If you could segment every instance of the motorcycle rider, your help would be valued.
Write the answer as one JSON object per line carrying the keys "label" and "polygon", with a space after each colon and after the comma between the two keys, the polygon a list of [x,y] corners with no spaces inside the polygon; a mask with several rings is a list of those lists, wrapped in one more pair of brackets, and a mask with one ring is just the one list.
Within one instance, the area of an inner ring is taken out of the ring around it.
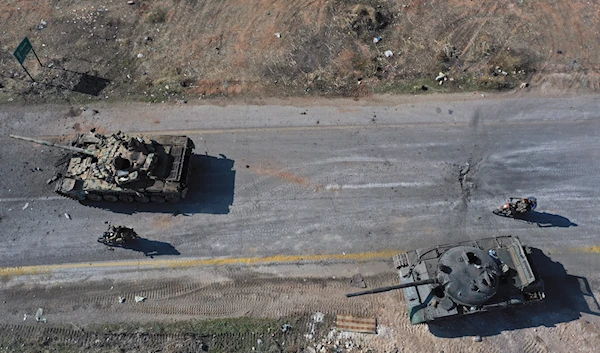
{"label": "motorcycle rider", "polygon": [[510,197],[509,201],[500,207],[494,212],[501,212],[507,216],[514,216],[519,214],[523,214],[530,211],[535,209],[537,205],[537,201],[535,197],[530,196],[526,198],[516,197]]}
{"label": "motorcycle rider", "polygon": [[[513,206],[514,211],[518,213],[524,213],[532,210],[536,208],[537,204],[537,201],[535,197],[529,196],[531,197],[523,198],[515,198],[511,197],[509,203],[505,204],[506,205],[502,208],[506,209],[507,204],[509,206],[507,207]],[[515,201],[513,203],[513,200],[517,200]]]}
{"label": "motorcycle rider", "polygon": [[135,239],[137,235],[133,229],[121,226],[109,226],[109,230],[106,231],[103,236],[106,242],[114,244],[123,244],[128,241]]}

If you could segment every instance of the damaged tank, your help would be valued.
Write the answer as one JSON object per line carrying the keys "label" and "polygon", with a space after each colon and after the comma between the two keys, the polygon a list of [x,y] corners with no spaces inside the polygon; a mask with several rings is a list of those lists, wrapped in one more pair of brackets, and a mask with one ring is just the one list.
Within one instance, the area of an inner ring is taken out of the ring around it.
{"label": "damaged tank", "polygon": [[531,250],[522,244],[516,236],[501,236],[417,250],[394,256],[393,261],[399,272],[400,284],[346,295],[350,297],[398,289],[402,289],[407,306],[411,323],[415,324],[429,322],[449,317],[466,315],[541,301],[545,298],[544,285],[531,259]]}
{"label": "damaged tank", "polygon": [[55,192],[72,199],[97,201],[155,203],[176,202],[185,197],[191,170],[190,161],[194,145],[192,140],[185,136],[169,136],[165,135],[149,136],[131,136],[120,132],[109,135],[90,133],[78,135],[69,146],[60,145],[50,142],[14,135],[10,137],[70,151],[68,165],[57,180]]}

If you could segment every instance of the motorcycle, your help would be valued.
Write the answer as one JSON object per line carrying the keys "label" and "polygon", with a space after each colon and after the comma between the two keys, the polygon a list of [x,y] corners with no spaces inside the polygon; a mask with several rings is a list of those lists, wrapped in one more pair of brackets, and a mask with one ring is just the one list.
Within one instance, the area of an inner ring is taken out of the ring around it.
{"label": "motorcycle", "polygon": [[511,197],[508,202],[494,210],[493,213],[500,216],[516,218],[522,216],[528,212],[534,210],[537,206],[537,199],[531,196],[526,198],[518,197]]}
{"label": "motorcycle", "polygon": [[131,228],[126,227],[122,226],[113,226],[109,225],[108,230],[104,232],[102,237],[98,238],[97,241],[106,245],[111,246],[122,246],[127,243],[139,238],[136,232]]}

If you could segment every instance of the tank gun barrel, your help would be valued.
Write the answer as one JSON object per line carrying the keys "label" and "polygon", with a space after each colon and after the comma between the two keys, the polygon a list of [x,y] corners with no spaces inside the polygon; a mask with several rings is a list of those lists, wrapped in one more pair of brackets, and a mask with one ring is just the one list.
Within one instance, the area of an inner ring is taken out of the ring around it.
{"label": "tank gun barrel", "polygon": [[31,142],[47,146],[60,148],[66,150],[72,151],[73,152],[80,153],[96,157],[95,151],[85,149],[76,147],[57,144],[50,142],[21,136],[13,135],[11,133],[10,137],[17,139]]}
{"label": "tank gun barrel", "polygon": [[378,293],[410,287],[422,285],[427,284],[433,284],[439,282],[435,279],[428,279],[426,280],[417,281],[410,283],[405,283],[397,285],[382,287],[376,288],[369,290],[359,292],[351,293],[346,294],[346,297],[352,297],[365,295]]}

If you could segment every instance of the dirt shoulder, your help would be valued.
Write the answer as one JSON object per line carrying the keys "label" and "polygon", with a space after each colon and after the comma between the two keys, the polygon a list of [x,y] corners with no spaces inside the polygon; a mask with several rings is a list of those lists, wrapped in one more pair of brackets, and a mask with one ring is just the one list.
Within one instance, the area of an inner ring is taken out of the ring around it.
{"label": "dirt shoulder", "polygon": [[[125,1],[79,1],[75,3],[35,0],[1,5],[0,102],[25,100],[29,102],[109,100],[127,99],[153,101],[185,100],[200,97],[270,97],[313,96],[358,98],[377,93],[418,93],[519,89],[524,82],[531,89],[545,93],[588,92],[598,90],[600,61],[598,40],[600,4],[583,0],[471,1],[460,0],[442,1],[325,0],[284,2],[230,0],[215,2],[200,2],[180,0],[135,1],[131,6]],[[33,85],[11,54],[25,35],[30,39],[44,66],[40,67],[32,54],[24,64],[39,83]]]}
{"label": "dirt shoulder", "polygon": [[[63,351],[119,352],[146,352],[152,349],[168,352],[248,352],[252,351],[273,352],[510,352],[573,351],[574,346],[582,352],[593,352],[600,335],[598,316],[583,303],[573,283],[549,279],[548,284],[548,299],[542,304],[462,318],[436,324],[411,326],[402,291],[395,291],[347,299],[344,294],[362,289],[353,285],[350,278],[359,273],[368,289],[397,283],[396,271],[382,269],[379,264],[329,264],[321,263],[259,266],[228,266],[172,270],[127,272],[115,273],[102,279],[93,278],[80,282],[33,276],[26,281],[7,280],[0,294],[0,347],[12,352]],[[377,319],[377,334],[350,332],[339,328],[336,321],[338,314]],[[36,319],[39,308],[44,310]],[[144,297],[143,301],[136,301],[136,297]]]}

